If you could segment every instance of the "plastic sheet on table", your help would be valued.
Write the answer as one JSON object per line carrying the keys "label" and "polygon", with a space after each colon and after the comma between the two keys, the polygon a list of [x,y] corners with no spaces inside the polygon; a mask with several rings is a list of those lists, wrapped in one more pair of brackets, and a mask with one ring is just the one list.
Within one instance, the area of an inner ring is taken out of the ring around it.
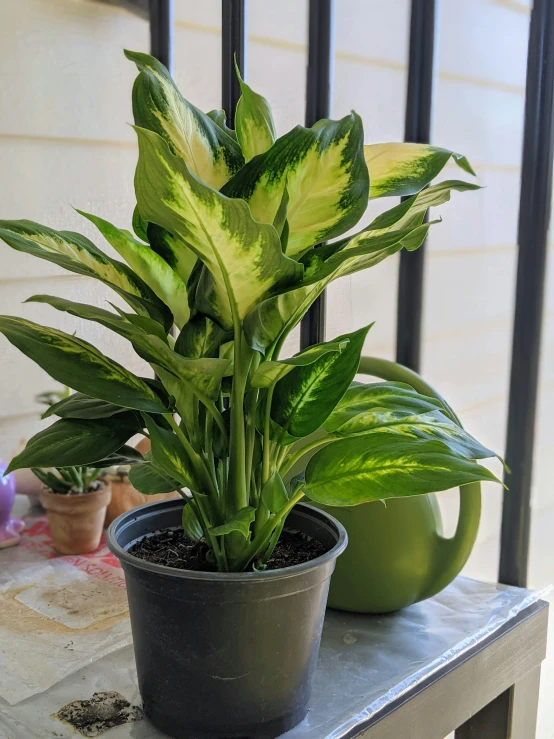
{"label": "plastic sheet on table", "polygon": [[51,547],[48,530],[44,520],[38,518],[29,521],[20,546],[2,552],[0,562],[0,697],[10,704],[15,704],[43,691],[94,661],[111,652],[131,643],[131,635],[124,578],[118,563],[109,559],[112,555],[103,547],[91,555],[80,557],[57,557]]}
{"label": "plastic sheet on table", "polygon": [[[459,578],[438,596],[394,614],[383,616],[369,616],[328,611],[326,618],[314,690],[308,717],[297,727],[286,734],[286,739],[343,739],[350,736],[379,710],[492,634],[520,612],[546,594]],[[90,698],[95,691],[117,691],[133,704],[140,702],[137,686],[132,647],[127,647],[101,659],[42,693],[14,706],[0,702],[0,739],[41,739],[74,737],[73,732],[51,716],[71,700]],[[134,724],[110,729],[109,739],[161,739],[163,735],[144,720]]]}

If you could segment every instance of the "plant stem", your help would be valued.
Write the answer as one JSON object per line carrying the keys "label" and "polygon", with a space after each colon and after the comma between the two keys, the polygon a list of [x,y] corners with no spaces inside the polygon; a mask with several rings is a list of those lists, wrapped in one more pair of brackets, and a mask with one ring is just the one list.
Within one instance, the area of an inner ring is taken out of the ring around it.
{"label": "plant stem", "polygon": [[282,477],[307,453],[312,450],[336,440],[337,438],[329,435],[315,440],[301,447],[298,451],[287,456],[281,466],[279,471]]}
{"label": "plant stem", "polygon": [[200,481],[206,486],[207,490],[217,497],[217,491],[214,487],[208,467],[202,458],[197,453],[194,449],[183,431],[174,419],[172,414],[164,414],[164,418],[168,421],[173,431],[178,437],[190,460]]}
{"label": "plant stem", "polygon": [[234,316],[234,357],[233,380],[231,398],[231,434],[229,448],[229,471],[227,493],[227,503],[232,503],[233,507],[226,511],[228,516],[233,514],[242,508],[248,505],[249,499],[246,481],[246,455],[244,409],[244,394],[246,379],[243,373],[241,350],[242,330],[240,320]]}
{"label": "plant stem", "polygon": [[263,444],[262,480],[262,488],[268,480],[270,476],[270,461],[271,441],[270,437],[271,425],[271,408],[273,395],[275,384],[272,384],[268,389],[266,402],[264,423]]}
{"label": "plant stem", "polygon": [[293,494],[289,500],[281,510],[270,517],[260,531],[250,543],[243,556],[236,560],[234,564],[233,571],[243,571],[248,565],[260,552],[265,550],[269,545],[272,534],[281,521],[285,520],[292,509],[304,496],[303,488],[298,488]]}

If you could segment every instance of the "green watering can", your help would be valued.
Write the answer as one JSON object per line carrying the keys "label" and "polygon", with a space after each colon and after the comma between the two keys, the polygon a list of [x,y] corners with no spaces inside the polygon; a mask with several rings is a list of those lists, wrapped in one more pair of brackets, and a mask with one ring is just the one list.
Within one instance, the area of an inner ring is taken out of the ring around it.
{"label": "green watering can", "polygon": [[[470,554],[477,536],[481,509],[481,491],[479,483],[470,483],[460,488],[460,510],[456,531],[452,539],[442,536],[442,521],[438,502],[434,494],[388,499],[385,505],[379,501],[348,507],[319,506],[337,518],[345,527],[348,533],[349,541],[346,551],[339,557],[331,581],[328,605],[336,609],[366,613],[384,613],[397,610],[435,595],[447,586],[460,573]],[[420,393],[437,398],[447,405],[437,392],[418,375],[405,367],[383,359],[362,357],[359,372],[385,380],[407,383]]]}

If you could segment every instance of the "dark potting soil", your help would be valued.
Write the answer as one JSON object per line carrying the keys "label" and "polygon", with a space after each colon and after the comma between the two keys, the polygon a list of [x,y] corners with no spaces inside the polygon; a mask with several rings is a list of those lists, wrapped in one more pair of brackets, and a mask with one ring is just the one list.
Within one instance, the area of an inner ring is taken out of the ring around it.
{"label": "dark potting soil", "polygon": [[70,725],[85,737],[97,737],[113,727],[143,719],[143,713],[140,707],[131,705],[129,701],[120,694],[112,691],[94,693],[91,699],[74,701],[61,708],[54,716],[60,720]]}
{"label": "dark potting soil", "polygon": [[[204,544],[194,542],[187,537],[182,528],[167,529],[141,539],[130,547],[129,553],[139,558],[153,563],[181,569],[196,571],[215,571],[214,565],[207,560],[206,555],[208,550]],[[292,530],[284,530],[278,543],[265,569],[270,570],[288,567],[310,561],[324,554],[328,550],[322,543],[301,532]]]}

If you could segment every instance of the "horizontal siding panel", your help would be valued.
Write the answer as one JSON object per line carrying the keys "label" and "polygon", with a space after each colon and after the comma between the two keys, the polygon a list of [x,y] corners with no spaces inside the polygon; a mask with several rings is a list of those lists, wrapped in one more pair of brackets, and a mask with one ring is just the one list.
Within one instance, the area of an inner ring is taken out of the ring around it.
{"label": "horizontal siding panel", "polygon": [[335,13],[336,31],[336,51],[372,57],[398,64],[405,64],[407,60],[410,8],[409,0],[364,0],[337,0]]}
{"label": "horizontal siding panel", "polygon": [[[190,29],[177,24],[175,28],[174,49],[174,65],[173,76],[178,87],[185,98],[202,110],[206,111],[221,107],[221,39],[219,35]],[[126,94],[130,95],[130,88]]]}
{"label": "horizontal siding panel", "polygon": [[[2,177],[0,181],[0,218],[7,219],[27,218],[60,230],[74,230],[84,234],[100,245],[105,243],[93,225],[74,211],[73,206],[100,216],[121,227],[130,228],[135,201],[133,180],[137,157],[137,150],[114,147],[91,147],[53,142],[29,141],[4,141],[0,139],[0,159],[2,163]],[[47,276],[62,273],[58,268],[44,261],[16,252],[0,241],[0,249],[2,268],[0,279]]]}
{"label": "horizontal siding panel", "polygon": [[[277,3],[273,0],[257,0],[248,4],[247,17],[247,28],[249,37],[257,39],[264,37],[274,39],[279,39],[286,43],[306,44],[308,36],[308,0],[281,0]],[[337,24],[342,14],[341,7],[337,7],[336,13]]]}
{"label": "horizontal siding panel", "polygon": [[124,47],[146,52],[149,47],[149,31],[147,22],[133,14],[96,2],[77,2],[69,0],[26,0],[19,2],[3,2],[0,29],[0,45],[5,62],[0,72],[0,108],[2,112],[0,130],[5,133],[133,141],[134,134],[126,123],[132,121],[130,92],[137,68],[122,55]]}
{"label": "horizontal siding panel", "polygon": [[[16,315],[50,327],[57,328],[86,340],[133,372],[146,376],[152,376],[151,370],[134,352],[127,341],[95,323],[81,320],[41,304],[22,304],[30,296],[47,292],[67,299],[99,306],[110,309],[105,301],[109,300],[120,306],[124,305],[115,293],[96,281],[81,277],[65,277],[58,280],[52,278],[46,285],[39,279],[2,284],[0,290],[0,314]],[[34,398],[36,394],[56,388],[57,384],[39,367],[0,335],[0,348],[2,359],[2,401],[0,405],[0,417],[32,413],[37,408]]]}
{"label": "horizontal siding panel", "polygon": [[527,56],[528,32],[528,19],[523,18],[506,7],[477,0],[465,0],[461,2],[449,0],[440,5],[438,44],[438,63],[441,70],[469,75],[507,84],[524,86]]}
{"label": "horizontal siding panel", "polygon": [[523,129],[524,97],[493,88],[477,87],[467,82],[456,82],[451,80],[439,79],[436,86],[432,141],[439,145],[465,154],[472,161],[508,165],[520,165]]}
{"label": "horizontal siding panel", "polygon": [[488,253],[484,250],[482,254],[467,256],[459,254],[448,259],[431,259],[427,261],[425,279],[424,312],[424,335],[432,338],[434,334],[449,335],[473,325],[477,331],[482,322],[486,323],[512,316],[516,263],[516,253]]}
{"label": "horizontal siding panel", "polygon": [[279,48],[256,43],[250,45],[247,57],[247,76],[249,84],[258,92],[266,97],[271,105],[276,125],[278,136],[282,135],[297,125],[304,123],[305,111],[305,88],[307,56],[304,51],[299,52],[286,48]]}

